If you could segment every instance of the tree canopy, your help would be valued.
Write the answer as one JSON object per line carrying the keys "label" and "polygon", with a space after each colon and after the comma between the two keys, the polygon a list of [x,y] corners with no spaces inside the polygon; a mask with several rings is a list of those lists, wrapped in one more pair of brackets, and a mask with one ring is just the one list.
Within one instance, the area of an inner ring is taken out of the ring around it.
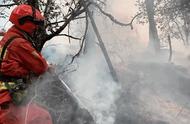
{"label": "tree canopy", "polygon": [[[190,1],[188,0],[155,0],[154,3],[154,15],[156,24],[158,29],[159,29],[160,39],[163,41],[167,41],[167,36],[170,35],[172,39],[173,38],[183,41],[184,44],[187,45],[189,44],[190,26],[189,21],[190,23],[190,16],[189,18],[190,12]],[[139,6],[139,11],[143,13],[140,18],[139,21],[141,23],[148,23],[147,15],[147,11],[145,5],[145,1],[141,0],[137,0],[137,6]]]}

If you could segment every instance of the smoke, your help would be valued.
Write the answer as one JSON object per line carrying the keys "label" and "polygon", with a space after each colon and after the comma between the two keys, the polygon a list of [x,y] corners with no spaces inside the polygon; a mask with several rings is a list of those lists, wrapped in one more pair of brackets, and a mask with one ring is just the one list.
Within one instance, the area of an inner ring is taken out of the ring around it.
{"label": "smoke", "polygon": [[[190,86],[189,69],[184,67],[189,67],[188,60],[189,51],[178,45],[174,49],[172,63],[168,63],[169,49],[161,50],[161,54],[155,54],[148,50],[139,42],[139,38],[137,32],[132,31],[126,27],[121,27],[110,22],[107,18],[103,18],[98,15],[95,15],[98,28],[102,37],[117,73],[121,83],[114,82],[110,76],[108,67],[98,45],[99,45],[92,29],[90,29],[87,39],[89,44],[87,44],[88,48],[86,53],[75,60],[71,67],[76,67],[76,70],[62,74],[62,78],[70,87],[75,95],[80,99],[81,105],[90,111],[94,118],[97,124],[165,124],[189,124],[190,107],[188,102],[190,98],[189,97],[190,92],[189,91]],[[66,66],[68,55],[66,54],[70,54],[78,47],[71,45],[65,44],[63,45],[55,45],[54,50],[47,51],[43,54],[49,53],[46,56],[47,60],[60,65]],[[59,111],[67,109],[63,107]]]}
{"label": "smoke", "polygon": [[[120,86],[122,84],[113,81],[111,76],[109,72],[109,69],[106,62],[104,57],[100,49],[98,42],[94,33],[92,27],[90,27],[88,33],[86,40],[87,40],[86,48],[86,53],[75,60],[69,67],[76,67],[76,70],[62,74],[62,78],[69,86],[72,90],[73,94],[77,96],[80,100],[80,105],[88,110],[93,116],[97,124],[111,124],[118,123],[117,119],[119,114],[118,103],[116,99],[121,102],[123,98],[120,100],[119,94]],[[135,40],[129,40],[134,38],[134,36],[130,37],[130,38],[126,38],[124,31],[129,32],[130,29],[126,29],[126,27],[120,27],[116,25],[112,25],[110,21],[106,21],[98,15],[94,15],[100,32],[107,49],[111,58],[113,63],[119,74],[120,74],[121,70],[126,70],[128,63],[128,57],[130,56],[132,57],[137,51],[134,52],[134,50],[137,46]],[[65,42],[65,39],[59,39],[55,38],[51,43],[46,45],[43,53],[47,60],[51,63],[56,64],[67,67],[68,65],[68,61],[70,58],[69,54],[74,54],[74,50],[76,53],[77,45],[75,44],[60,44],[61,40]],[[52,111],[58,111],[58,108],[54,106]],[[56,103],[54,97],[54,105],[59,106],[60,103]],[[69,111],[63,107],[62,111]],[[109,26],[110,30],[104,26]],[[138,52],[141,50],[139,46]],[[124,76],[123,72],[122,78],[128,75]],[[47,86],[47,82],[43,84]],[[76,34],[76,29],[73,29],[75,32]],[[60,68],[59,70],[59,71],[64,68]],[[120,93],[121,95],[123,91],[121,91]],[[126,89],[121,88],[125,91]]]}
{"label": "smoke", "polygon": [[[60,67],[55,70],[60,73],[61,80],[64,80],[71,89],[73,94],[79,99],[80,107],[87,109],[91,114],[95,120],[96,124],[113,124],[115,121],[115,109],[116,111],[115,100],[118,95],[118,91],[120,86],[118,83],[114,82],[110,74],[109,69],[106,62],[104,57],[99,47],[96,42],[97,42],[92,29],[90,29],[87,40],[87,44],[88,48],[87,49],[86,54],[82,55],[78,58],[77,57],[72,64],[68,64],[71,62],[71,56],[69,55],[76,53],[76,51],[78,44],[60,43],[64,39],[56,38],[47,44],[44,48],[42,53],[49,63],[56,65]],[[50,83],[52,80],[49,75],[44,77],[47,78],[45,79],[40,87],[45,90],[50,89],[46,86],[52,87]],[[58,107],[54,106],[46,106],[53,109],[50,111],[58,111]],[[57,100],[53,97],[52,98],[54,105],[60,106],[60,103],[56,103]],[[63,109],[60,108],[59,111],[71,111],[63,107]],[[48,90],[50,96],[52,93],[57,91]],[[63,72],[66,67],[69,70],[61,74],[60,72]],[[44,94],[38,93],[39,95],[44,97]],[[51,103],[52,101],[48,101]]]}
{"label": "smoke", "polygon": [[86,107],[91,111],[94,116],[97,123],[98,124],[113,124],[115,119],[115,107],[114,103],[118,88],[118,84],[112,80],[112,77],[110,77],[109,70],[103,57],[101,53],[99,52],[98,54],[98,50],[92,50],[93,48],[90,49],[94,52],[89,53],[78,60],[79,64],[79,68],[71,77],[72,86],[80,98],[84,105]]}
{"label": "smoke", "polygon": [[[161,49],[160,53],[156,54],[147,48],[144,48],[139,41],[139,36],[137,32],[131,31],[126,27],[121,27],[109,21],[109,19],[103,18],[97,18],[95,22],[98,22],[99,29],[102,37],[110,54],[109,54],[119,77],[120,81],[121,87],[119,95],[115,101],[116,108],[115,115],[115,124],[182,124],[187,124],[190,122],[189,118],[190,112],[188,100],[189,100],[189,90],[190,86],[188,82],[190,81],[189,74],[189,50],[180,43],[178,41],[172,42],[173,50],[172,62],[168,62],[169,55],[169,51],[168,47]],[[134,29],[139,27],[136,24]]]}

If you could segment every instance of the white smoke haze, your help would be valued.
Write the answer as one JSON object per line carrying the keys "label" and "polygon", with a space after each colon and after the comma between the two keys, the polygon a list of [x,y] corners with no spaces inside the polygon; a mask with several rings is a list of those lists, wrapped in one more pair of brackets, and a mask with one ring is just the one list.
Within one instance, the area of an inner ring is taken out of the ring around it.
{"label": "white smoke haze", "polygon": [[[118,83],[114,82],[109,72],[109,69],[107,65],[104,57],[99,47],[96,43],[97,42],[94,38],[93,30],[90,30],[91,34],[88,35],[89,38],[87,42],[90,44],[86,54],[82,55],[73,62],[73,64],[69,65],[68,64],[71,60],[69,55],[74,54],[79,49],[77,45],[79,45],[74,43],[68,44],[68,39],[60,38],[56,38],[46,44],[42,52],[50,64],[56,64],[62,67],[57,70],[58,72],[68,66],[72,68],[75,67],[73,72],[68,72],[61,74],[61,78],[67,83],[72,90],[73,94],[77,96],[80,99],[81,107],[85,107],[93,116],[97,124],[113,124],[115,121],[115,113],[116,107],[114,102],[117,96],[120,85]],[[41,85],[47,85],[47,78]]]}
{"label": "white smoke haze", "polygon": [[[117,91],[119,87],[117,83],[113,81],[109,73],[109,70],[107,66],[103,56],[99,49],[97,49],[97,46],[93,46],[96,48],[92,48],[87,52],[90,52],[85,55],[78,59],[77,58],[77,63],[73,63],[78,65],[77,66],[77,70],[71,73],[67,74],[67,81],[69,78],[69,82],[66,82],[70,87],[75,95],[79,98],[82,103],[83,106],[89,110],[94,117],[97,124],[113,124],[115,119],[115,108],[114,101],[115,103],[115,98],[117,95]],[[43,50],[45,51],[45,55],[50,63],[62,65],[65,59],[66,55],[70,50],[66,47],[70,46],[65,44],[65,46],[63,45],[55,46],[51,46],[54,48],[49,51],[50,52]],[[65,79],[64,74],[62,77],[64,81]]]}
{"label": "white smoke haze", "polygon": [[[178,41],[173,41],[172,44],[173,48],[173,52],[172,63],[168,62],[169,54],[169,49],[162,50],[160,55],[157,55],[146,49],[141,43],[142,43],[139,38],[138,32],[130,31],[133,33],[129,33],[130,29],[118,26],[105,19],[106,18],[96,18],[96,20],[102,37],[110,56],[119,77],[121,85],[121,90],[120,97],[115,102],[117,107],[116,112],[116,117],[115,124],[127,124],[125,123],[134,124],[187,124],[190,122],[189,117],[190,113],[189,96],[190,92],[188,90],[190,87],[189,80],[190,82],[189,73],[189,49],[184,47],[183,44]],[[135,25],[135,28],[138,28],[138,25]]]}
{"label": "white smoke haze", "polygon": [[97,124],[112,124],[114,123],[115,115],[115,107],[114,103],[117,92],[119,85],[115,82],[114,82],[109,73],[109,70],[103,57],[100,52],[98,54],[98,50],[92,50],[94,51],[89,54],[79,59],[79,68],[71,77],[72,82],[74,83],[71,85],[75,87],[76,94],[78,94],[81,99],[86,107],[90,109],[95,116],[95,121],[96,119]]}

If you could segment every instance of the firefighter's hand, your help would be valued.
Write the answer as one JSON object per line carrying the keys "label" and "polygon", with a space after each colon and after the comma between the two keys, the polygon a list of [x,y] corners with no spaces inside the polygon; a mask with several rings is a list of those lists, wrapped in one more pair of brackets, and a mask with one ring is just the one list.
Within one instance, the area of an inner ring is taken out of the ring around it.
{"label": "firefighter's hand", "polygon": [[48,64],[48,72],[52,73],[56,73],[55,65],[51,64]]}

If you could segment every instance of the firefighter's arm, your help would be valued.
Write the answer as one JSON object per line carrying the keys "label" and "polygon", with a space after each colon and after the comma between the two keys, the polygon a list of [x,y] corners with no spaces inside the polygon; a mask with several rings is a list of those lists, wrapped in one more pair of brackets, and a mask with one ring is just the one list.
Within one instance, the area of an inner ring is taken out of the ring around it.
{"label": "firefighter's arm", "polygon": [[22,61],[23,66],[30,71],[34,72],[35,74],[39,75],[43,73],[48,69],[48,65],[46,61],[41,54],[34,49],[29,43],[26,42],[18,46],[19,52],[18,51],[19,56]]}

